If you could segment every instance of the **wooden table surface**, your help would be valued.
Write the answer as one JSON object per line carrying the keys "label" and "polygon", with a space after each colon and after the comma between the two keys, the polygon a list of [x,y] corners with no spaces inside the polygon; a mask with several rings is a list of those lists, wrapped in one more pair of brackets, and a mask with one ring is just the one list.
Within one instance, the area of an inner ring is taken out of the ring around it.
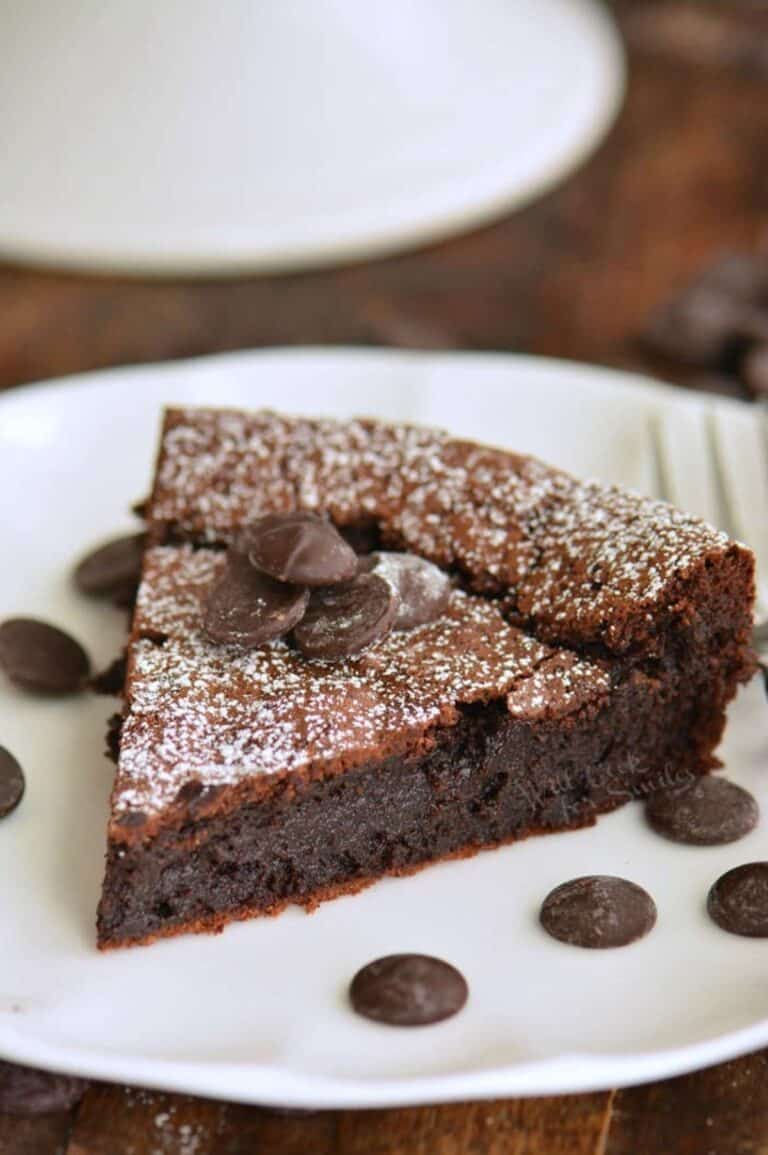
{"label": "wooden table surface", "polygon": [[[768,15],[761,3],[620,0],[615,6],[628,43],[632,77],[625,107],[611,136],[592,160],[565,184],[524,211],[459,239],[392,259],[306,275],[181,283],[95,279],[0,267],[0,387],[102,366],[273,344],[350,344],[515,350],[643,369],[658,369],[682,382],[681,372],[651,363],[636,337],[651,307],[719,249],[768,247]],[[4,1155],[251,1155],[628,1155],[768,1155],[768,1056],[766,1052],[687,1076],[642,1087],[577,1096],[365,1112],[328,1112],[300,1115],[116,1087],[94,1086],[73,1112],[26,1120],[0,1114],[0,1152]],[[730,388],[688,373],[686,384]]]}

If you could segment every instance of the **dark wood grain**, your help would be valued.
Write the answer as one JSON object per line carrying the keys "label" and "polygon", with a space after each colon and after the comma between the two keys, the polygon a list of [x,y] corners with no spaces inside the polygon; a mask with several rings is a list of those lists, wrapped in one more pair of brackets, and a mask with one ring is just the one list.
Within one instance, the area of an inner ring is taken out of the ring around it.
{"label": "dark wood grain", "polygon": [[167,1155],[200,1155],[212,1151],[226,1107],[214,1101],[117,1087],[97,1086],[87,1092],[77,1111],[67,1149],[67,1155],[129,1155],[154,1155],[157,1151]]}
{"label": "dark wood grain", "polygon": [[336,1153],[340,1155],[451,1155],[530,1155],[546,1151],[546,1155],[594,1155],[602,1142],[611,1096],[606,1093],[584,1096],[462,1104],[394,1111],[345,1113],[340,1117]]}
{"label": "dark wood grain", "polygon": [[0,1113],[0,1155],[65,1155],[74,1115],[70,1112],[60,1112],[55,1114],[40,1117],[22,1118]]}
{"label": "dark wood grain", "polygon": [[679,1078],[621,1091],[616,1094],[604,1155],[762,1155],[768,1154],[768,1053],[761,1053]]}
{"label": "dark wood grain", "polygon": [[67,1155],[157,1155],[251,1155],[260,1151],[285,1155],[468,1155],[524,1155],[544,1149],[531,1142],[545,1142],[547,1155],[593,1155],[603,1140],[612,1094],[450,1105],[381,1111],[329,1112],[286,1114],[254,1107],[113,1087],[96,1087],[87,1093],[73,1124]]}
{"label": "dark wood grain", "polygon": [[[272,344],[342,343],[434,348],[466,347],[518,350],[662,372],[685,384],[737,390],[730,382],[710,381],[649,359],[637,337],[652,307],[720,249],[768,246],[768,12],[752,1],[682,3],[677,0],[620,0],[615,5],[630,49],[631,79],[626,105],[609,139],[590,162],[562,186],[522,212],[455,240],[384,261],[308,274],[214,282],[134,281],[0,268],[0,388],[89,368]],[[768,1052],[682,1078],[615,1093],[385,1111],[283,1115],[262,1109],[95,1085],[72,1114],[25,1120],[0,1115],[0,1155],[259,1155],[580,1155],[768,1155]]]}
{"label": "dark wood grain", "polygon": [[[440,245],[387,260],[315,273],[222,281],[132,281],[5,269],[0,272],[0,387],[95,367],[271,344],[341,343],[520,350],[626,366],[648,365],[636,338],[651,306],[716,250],[726,246],[753,246],[768,238],[768,167],[765,163],[768,75],[708,52],[684,51],[693,5],[664,1],[617,5],[629,37],[633,73],[625,107],[608,141],[576,175],[534,205],[494,225]],[[724,28],[741,27],[738,5],[730,11],[706,17]],[[762,22],[768,44],[768,16]]]}

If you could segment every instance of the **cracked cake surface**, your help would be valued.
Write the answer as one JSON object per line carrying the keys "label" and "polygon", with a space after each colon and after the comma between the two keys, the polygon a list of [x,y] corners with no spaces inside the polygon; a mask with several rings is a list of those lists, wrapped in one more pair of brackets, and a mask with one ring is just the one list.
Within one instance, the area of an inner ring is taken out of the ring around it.
{"label": "cracked cake surface", "polygon": [[541,639],[574,646],[597,645],[620,654],[656,635],[663,614],[675,612],[682,587],[695,571],[724,556],[734,568],[744,564],[750,552],[699,519],[661,502],[593,481],[580,481],[533,458],[456,439],[438,431],[361,419],[345,422],[223,410],[178,409],[167,411],[149,517],[155,541],[177,538],[203,542],[229,542],[247,521],[262,514],[296,509],[323,510],[341,527],[373,521],[387,544],[404,548],[461,573],[476,591],[504,593],[510,613]]}
{"label": "cracked cake surface", "polygon": [[411,630],[394,632],[359,656],[341,661],[308,660],[282,640],[247,651],[208,642],[201,627],[205,596],[225,564],[224,553],[181,546],[149,549],[134,618],[134,639],[129,650],[130,695],[115,791],[114,815],[137,810],[150,817],[174,802],[180,789],[192,779],[207,785],[234,785],[252,777],[294,773],[323,775],[418,746],[433,727],[455,723],[459,707],[502,697],[512,713],[539,710],[558,717],[609,692],[611,679],[601,665],[540,643],[507,623],[494,602],[456,590],[440,619]]}

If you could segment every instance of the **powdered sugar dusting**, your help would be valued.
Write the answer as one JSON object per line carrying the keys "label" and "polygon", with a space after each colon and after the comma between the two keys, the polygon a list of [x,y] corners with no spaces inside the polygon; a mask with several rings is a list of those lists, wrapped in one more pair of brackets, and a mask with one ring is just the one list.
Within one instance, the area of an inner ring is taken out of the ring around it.
{"label": "powdered sugar dusting", "polygon": [[623,650],[646,631],[652,613],[674,594],[674,583],[707,557],[722,552],[729,544],[725,535],[667,505],[594,482],[582,482],[529,458],[456,440],[436,431],[362,420],[344,423],[212,410],[173,410],[168,415],[150,521],[156,539],[170,534],[205,541],[230,540],[242,525],[257,514],[293,508],[324,510],[341,526],[374,519],[388,546],[403,547],[447,568],[458,568],[478,591],[506,592],[511,612],[547,639],[575,646],[599,642],[614,650]]}
{"label": "powdered sugar dusting", "polygon": [[587,703],[596,701],[602,695],[607,695],[611,688],[611,678],[607,670],[591,662],[586,661],[567,651],[559,651],[535,669],[531,676],[519,681],[507,695],[507,709],[511,716],[531,722],[558,717],[571,713]]}
{"label": "powdered sugar dusting", "polygon": [[[155,543],[180,538],[198,543],[229,542],[254,516],[299,508],[325,512],[341,527],[375,522],[385,548],[404,549],[461,574],[472,590],[502,594],[502,604],[455,590],[439,619],[405,632],[394,632],[362,654],[337,662],[311,661],[281,641],[245,652],[208,643],[201,630],[201,608],[225,560],[219,551],[162,545],[148,551],[137,605],[129,667],[130,692],[113,803],[116,814],[135,809],[152,816],[172,804],[186,781],[232,785],[260,776],[339,772],[423,741],[437,724],[452,724],[461,705],[494,700],[505,702],[509,714],[525,723],[555,717],[604,700],[612,688],[605,666],[549,644],[579,648],[596,641],[619,653],[641,638],[676,595],[676,583],[732,545],[724,535],[672,507],[593,482],[580,482],[533,459],[454,440],[439,432],[362,420],[343,423],[214,410],[173,410],[167,415],[157,479],[149,511],[150,532]],[[501,610],[543,639],[537,640],[509,624]]]}
{"label": "powdered sugar dusting", "polygon": [[[226,561],[222,553],[183,546],[148,550],[136,611],[130,657],[130,700],[124,725],[113,806],[116,813],[137,809],[152,815],[172,804],[184,782],[196,778],[204,785],[234,784],[253,776],[319,770],[331,764],[347,769],[400,743],[418,742],[433,725],[455,721],[458,705],[504,697],[538,672],[537,690],[555,700],[565,672],[585,701],[606,694],[607,677],[597,664],[571,661],[506,623],[495,603],[455,590],[445,613],[436,621],[409,631],[394,632],[359,656],[338,662],[310,661],[282,642],[245,652],[208,643],[201,630],[202,607],[207,593]],[[573,709],[573,702],[562,696],[563,709]]]}
{"label": "powdered sugar dusting", "polygon": [[708,556],[725,550],[730,544],[727,536],[665,503],[645,499],[616,487],[567,479],[567,498],[555,504],[548,512],[539,561],[516,596],[516,611],[520,616],[537,624],[544,637],[557,638],[565,634],[579,641],[599,640],[613,650],[622,650],[673,594],[675,583],[689,577],[695,566]]}

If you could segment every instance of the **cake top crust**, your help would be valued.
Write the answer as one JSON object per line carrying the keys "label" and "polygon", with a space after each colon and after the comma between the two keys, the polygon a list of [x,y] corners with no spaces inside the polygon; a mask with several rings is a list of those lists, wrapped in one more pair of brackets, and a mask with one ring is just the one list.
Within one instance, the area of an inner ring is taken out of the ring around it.
{"label": "cake top crust", "polygon": [[268,513],[302,509],[326,512],[340,527],[374,523],[387,547],[409,550],[459,574],[472,590],[504,594],[508,615],[544,640],[576,647],[595,645],[617,654],[642,645],[658,626],[660,612],[675,603],[681,586],[696,569],[726,551],[743,549],[706,524],[663,503],[592,481],[579,481],[534,459],[456,439],[438,431],[361,419],[346,422],[224,410],[172,409],[166,414],[154,491],[147,512],[153,541],[229,542],[250,519]]}
{"label": "cake top crust", "polygon": [[426,748],[437,725],[454,723],[462,706],[496,700],[520,721],[563,716],[610,693],[610,677],[603,665],[541,643],[506,622],[496,602],[455,589],[439,619],[409,630],[395,631],[361,655],[338,662],[306,659],[283,640],[247,652],[209,642],[202,631],[203,608],[209,591],[226,562],[224,552],[182,545],[150,548],[147,552],[129,649],[126,710],[113,798],[113,826],[151,820],[184,801],[192,788],[252,787],[273,778],[326,776],[393,755]]}

